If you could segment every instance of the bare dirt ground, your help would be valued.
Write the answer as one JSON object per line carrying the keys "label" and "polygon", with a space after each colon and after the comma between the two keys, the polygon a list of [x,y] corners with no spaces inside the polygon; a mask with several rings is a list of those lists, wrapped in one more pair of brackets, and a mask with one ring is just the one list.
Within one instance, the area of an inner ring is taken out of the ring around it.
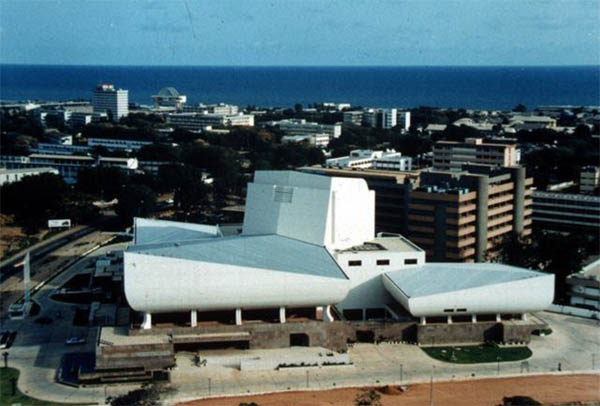
{"label": "bare dirt ground", "polygon": [[23,231],[21,227],[14,226],[12,216],[0,215],[0,258],[4,259],[14,253],[38,242],[42,240],[48,232],[48,230],[42,230],[36,234],[27,236]]}
{"label": "bare dirt ground", "polygon": [[[600,405],[600,375],[562,375],[491,379],[456,382],[433,382],[433,404],[448,406],[466,406],[470,405],[485,406],[494,406],[502,404],[503,396],[528,396],[546,405],[585,404]],[[274,394],[198,400],[179,404],[187,406],[238,406],[243,403],[250,404],[254,403],[260,406],[342,406],[353,405],[357,394],[374,389],[381,395],[380,403],[384,406],[400,405],[405,406],[421,406],[430,404],[430,384],[416,384],[409,386],[407,391],[403,392],[396,387],[374,387],[338,389],[319,391],[293,392]]]}

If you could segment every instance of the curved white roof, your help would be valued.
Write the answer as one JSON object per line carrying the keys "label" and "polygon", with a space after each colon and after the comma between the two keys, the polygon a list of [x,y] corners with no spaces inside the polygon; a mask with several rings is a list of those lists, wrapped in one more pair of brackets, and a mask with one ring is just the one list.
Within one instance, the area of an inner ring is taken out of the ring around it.
{"label": "curved white roof", "polygon": [[173,97],[177,97],[180,96],[179,92],[173,87],[164,87],[166,88],[162,88],[158,93],[159,96]]}

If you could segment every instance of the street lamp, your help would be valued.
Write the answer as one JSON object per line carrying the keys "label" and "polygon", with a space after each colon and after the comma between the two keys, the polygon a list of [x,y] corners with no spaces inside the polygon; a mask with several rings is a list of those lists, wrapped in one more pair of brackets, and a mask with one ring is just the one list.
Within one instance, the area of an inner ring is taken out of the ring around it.
{"label": "street lamp", "polygon": [[4,368],[8,368],[7,360],[9,355],[9,352],[5,351],[2,354],[4,358]]}
{"label": "street lamp", "polygon": [[433,382],[434,378],[435,366],[432,366],[431,376],[430,381],[430,406],[432,406],[434,405],[433,394]]}
{"label": "street lamp", "polygon": [[497,356],[499,357],[496,357],[497,363],[497,375],[499,375],[500,369],[500,363],[501,357]]}

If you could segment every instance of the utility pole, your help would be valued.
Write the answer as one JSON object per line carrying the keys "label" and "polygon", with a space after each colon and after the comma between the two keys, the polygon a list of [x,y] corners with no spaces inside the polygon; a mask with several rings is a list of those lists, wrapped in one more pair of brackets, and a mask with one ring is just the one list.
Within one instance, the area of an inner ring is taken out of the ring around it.
{"label": "utility pole", "polygon": [[9,352],[5,351],[2,354],[2,355],[4,358],[4,367],[5,369],[8,368],[7,360],[9,355]]}
{"label": "utility pole", "polygon": [[308,389],[309,385],[309,372],[307,369],[306,374],[306,386]]}
{"label": "utility pole", "polygon": [[497,374],[499,377],[500,369],[500,362],[501,358],[499,357],[495,358],[497,359]]}
{"label": "utility pole", "polygon": [[208,394],[210,397],[211,393],[211,378],[208,378]]}
{"label": "utility pole", "polygon": [[433,406],[434,404],[433,391],[433,384],[434,376],[435,366],[432,366],[431,376],[430,381],[430,406]]}
{"label": "utility pole", "polygon": [[403,378],[403,364],[400,364],[400,384],[402,384]]}

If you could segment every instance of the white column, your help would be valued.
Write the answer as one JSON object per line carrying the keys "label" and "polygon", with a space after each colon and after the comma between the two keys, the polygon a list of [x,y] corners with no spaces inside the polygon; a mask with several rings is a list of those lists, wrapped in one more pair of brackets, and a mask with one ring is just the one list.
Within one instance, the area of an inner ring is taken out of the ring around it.
{"label": "white column", "polygon": [[472,318],[472,323],[476,323],[477,321],[477,316],[474,314],[472,314],[471,320]]}
{"label": "white column", "polygon": [[242,309],[240,308],[236,308],[235,313],[235,319],[236,325],[241,325],[242,323]]}
{"label": "white column", "polygon": [[330,305],[327,305],[323,306],[323,312],[322,317],[323,321],[329,322],[333,322],[334,320],[334,319],[331,313],[331,307]]}
{"label": "white column", "polygon": [[152,318],[151,313],[147,312],[145,312],[143,322],[141,327],[143,328],[141,329],[151,329],[152,323]]}
{"label": "white column", "polygon": [[280,323],[285,323],[286,321],[286,308],[284,307],[280,307],[279,310],[279,315]]}
{"label": "white column", "polygon": [[426,325],[426,318],[425,316],[421,316],[420,319],[420,324],[422,325]]}
{"label": "white column", "polygon": [[191,327],[196,327],[197,325],[197,310],[191,310]]}
{"label": "white column", "polygon": [[496,314],[496,322],[501,322],[501,316],[500,314]]}
{"label": "white column", "polygon": [[452,318],[452,316],[448,315],[447,318],[447,322],[448,324],[452,324],[453,323]]}
{"label": "white column", "polygon": [[527,320],[527,316],[526,313],[523,313],[521,316],[521,320],[525,321]]}

